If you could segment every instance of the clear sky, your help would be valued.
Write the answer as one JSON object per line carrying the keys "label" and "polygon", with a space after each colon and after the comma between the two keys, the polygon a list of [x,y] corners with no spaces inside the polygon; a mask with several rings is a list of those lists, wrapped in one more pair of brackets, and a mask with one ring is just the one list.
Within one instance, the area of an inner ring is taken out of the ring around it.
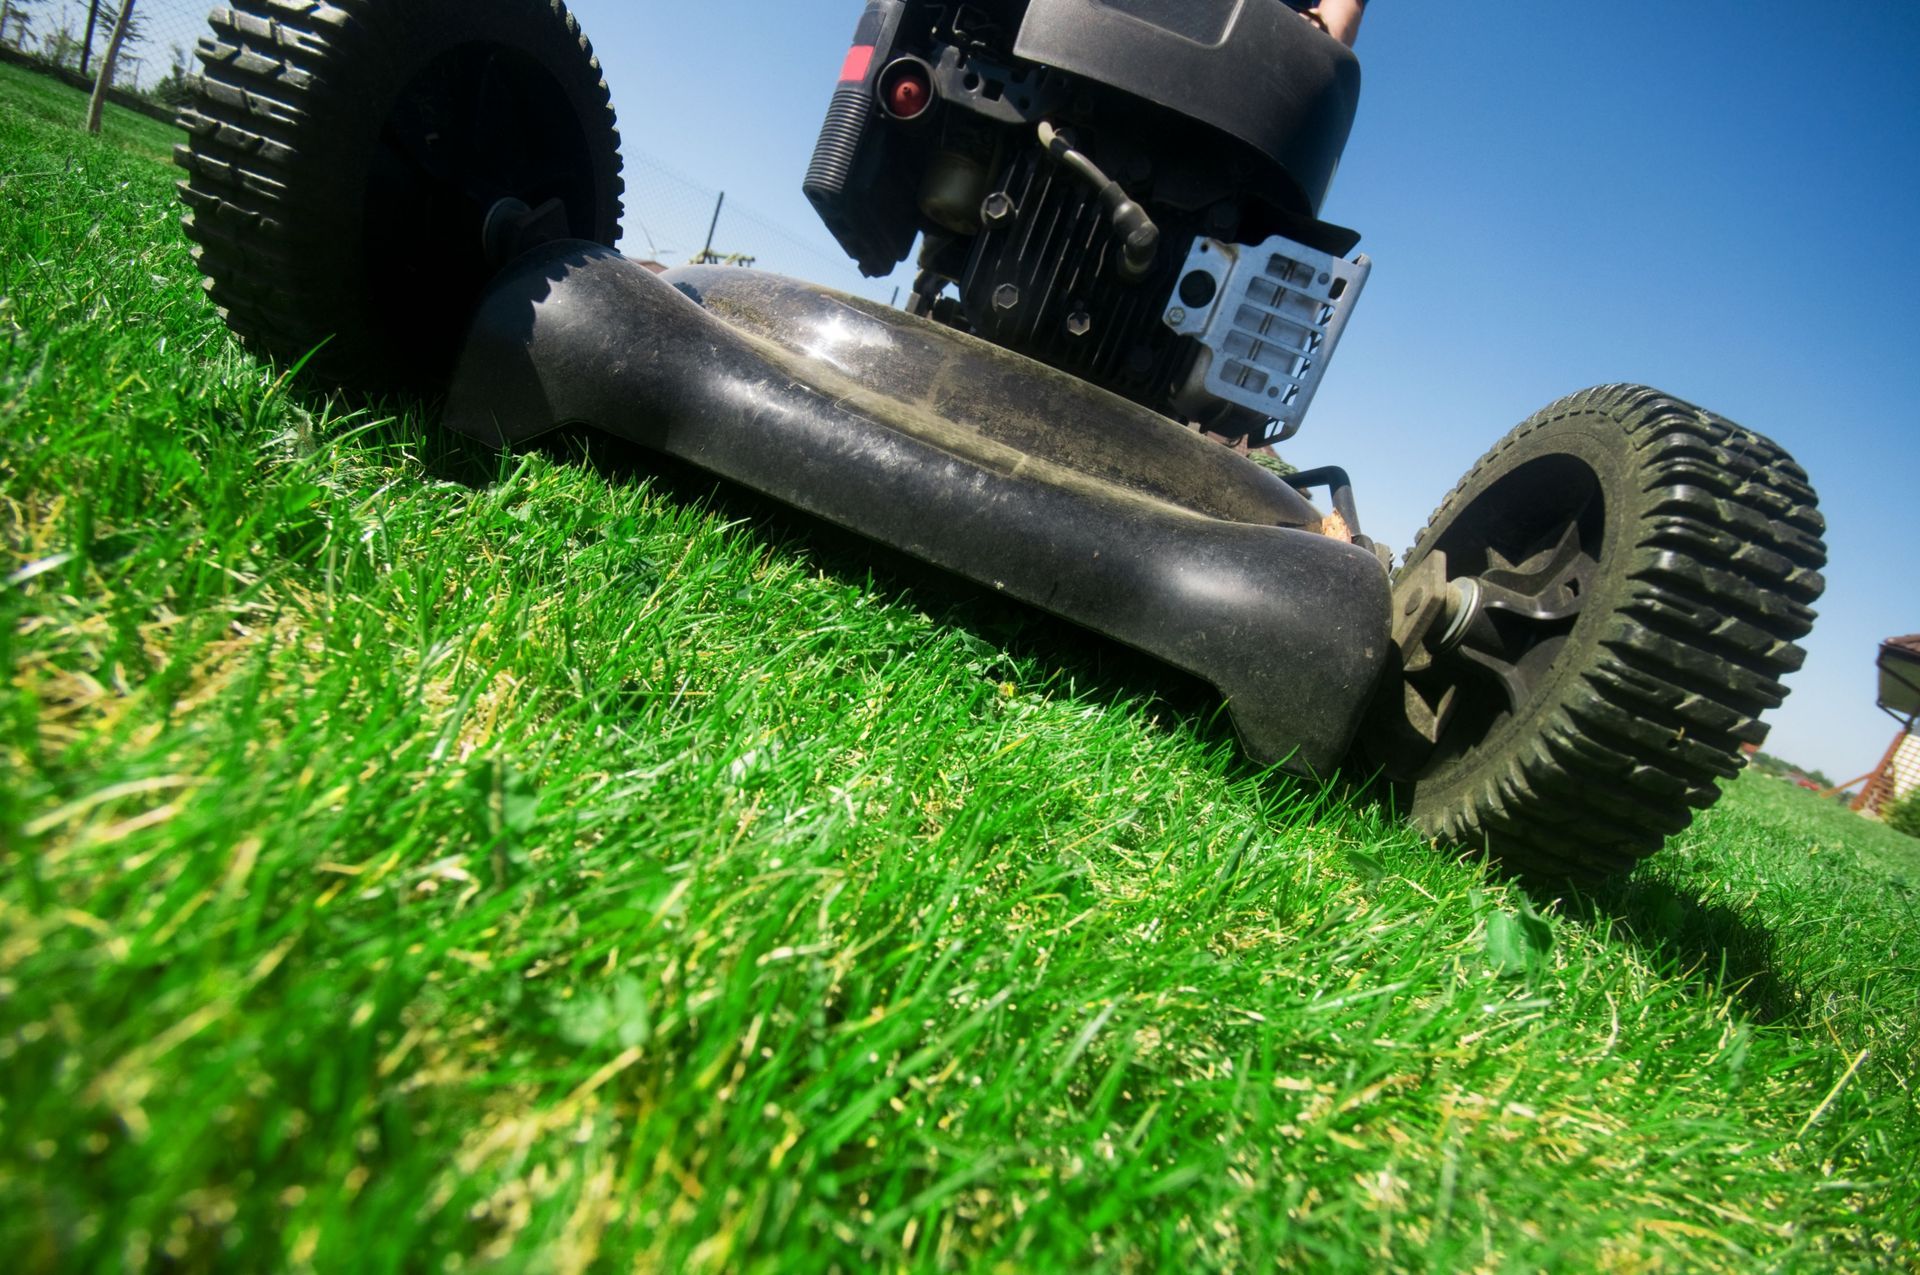
{"label": "clear sky", "polygon": [[[1402,548],[1460,474],[1513,424],[1565,393],[1610,380],[1651,383],[1778,439],[1808,467],[1823,497],[1833,558],[1822,618],[1768,749],[1841,780],[1872,768],[1895,729],[1874,707],[1873,656],[1882,637],[1920,631],[1920,445],[1915,429],[1920,383],[1920,75],[1920,4],[1816,5],[1778,0],[1638,0],[1472,5],[1376,0],[1358,48],[1367,75],[1359,121],[1326,217],[1362,230],[1376,271],[1305,429],[1285,450],[1295,464],[1347,466],[1369,531]],[[646,251],[637,224],[674,260],[700,248],[706,190],[729,192],[719,248],[759,252],[763,264],[844,286],[849,276],[798,189],[861,0],[714,0],[704,5],[578,0],[574,7],[601,52],[627,139],[631,180],[628,250]]]}

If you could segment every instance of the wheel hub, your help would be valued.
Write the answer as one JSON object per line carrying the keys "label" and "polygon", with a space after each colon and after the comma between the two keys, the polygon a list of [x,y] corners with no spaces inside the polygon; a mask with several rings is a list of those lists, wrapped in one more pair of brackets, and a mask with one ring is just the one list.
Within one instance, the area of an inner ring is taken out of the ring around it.
{"label": "wheel hub", "polygon": [[1394,639],[1400,676],[1379,695],[1370,732],[1376,757],[1395,778],[1413,778],[1474,748],[1503,722],[1525,711],[1558,659],[1584,609],[1600,564],[1600,525],[1594,501],[1581,501],[1568,513],[1552,515],[1547,522],[1510,517],[1510,511],[1491,501],[1478,518],[1465,520],[1447,546],[1437,546],[1404,573],[1396,586]]}

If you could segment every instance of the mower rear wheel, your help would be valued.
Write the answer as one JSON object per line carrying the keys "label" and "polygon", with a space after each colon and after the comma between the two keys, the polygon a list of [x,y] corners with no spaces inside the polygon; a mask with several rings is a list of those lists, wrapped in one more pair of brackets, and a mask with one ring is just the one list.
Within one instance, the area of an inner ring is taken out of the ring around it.
{"label": "mower rear wheel", "polygon": [[234,0],[210,13],[211,34],[197,48],[203,70],[180,120],[190,139],[176,151],[188,233],[215,302],[245,344],[288,365],[312,355],[311,368],[333,382],[364,388],[432,389],[444,381],[482,290],[498,263],[484,245],[489,215],[500,208],[544,209],[547,234],[614,244],[621,215],[619,140],[606,84],[587,40],[561,0]]}
{"label": "mower rear wheel", "polygon": [[1416,824],[1449,845],[1489,851],[1509,867],[1530,875],[1591,880],[1629,870],[1718,797],[1718,782],[1739,773],[1744,745],[1759,745],[1768,730],[1759,717],[1787,694],[1780,680],[1804,661],[1796,640],[1809,632],[1823,584],[1824,524],[1804,471],[1771,441],[1706,412],[1643,387],[1614,386],[1569,397],[1524,422],[1477,464],[1435,514],[1396,578],[1396,609],[1404,619],[1424,608],[1433,619],[1418,642],[1402,644],[1400,684],[1386,688],[1379,705],[1398,731],[1373,730],[1379,753],[1397,755]]}

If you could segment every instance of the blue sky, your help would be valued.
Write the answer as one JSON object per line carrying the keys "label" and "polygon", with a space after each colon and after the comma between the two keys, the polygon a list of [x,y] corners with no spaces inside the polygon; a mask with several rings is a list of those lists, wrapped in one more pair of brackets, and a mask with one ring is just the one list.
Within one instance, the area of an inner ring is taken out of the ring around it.
{"label": "blue sky", "polygon": [[[1920,4],[1818,5],[1769,0],[1458,5],[1378,0],[1358,46],[1367,78],[1358,125],[1325,215],[1362,231],[1376,271],[1305,429],[1285,450],[1298,465],[1343,464],[1353,473],[1368,530],[1402,548],[1458,476],[1513,424],[1565,393],[1610,380],[1650,383],[1777,438],[1811,470],[1831,524],[1829,594],[1768,749],[1843,780],[1873,767],[1895,729],[1874,707],[1873,656],[1882,637],[1920,630],[1920,532],[1917,517],[1920,290]],[[630,152],[629,250],[638,249],[636,222],[678,255],[698,249],[707,189],[729,192],[720,247],[759,252],[763,264],[844,286],[849,277],[798,188],[860,2],[738,0],[700,5],[578,0],[574,6],[602,55]]]}

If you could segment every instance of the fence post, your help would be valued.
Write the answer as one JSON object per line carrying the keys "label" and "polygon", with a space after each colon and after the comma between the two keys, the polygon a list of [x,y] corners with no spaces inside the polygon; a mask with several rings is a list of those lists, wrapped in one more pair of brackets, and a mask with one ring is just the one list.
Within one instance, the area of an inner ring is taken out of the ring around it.
{"label": "fence post", "polygon": [[88,15],[79,68],[81,75],[86,75],[89,70],[92,47],[96,31],[100,0],[89,0]]}

